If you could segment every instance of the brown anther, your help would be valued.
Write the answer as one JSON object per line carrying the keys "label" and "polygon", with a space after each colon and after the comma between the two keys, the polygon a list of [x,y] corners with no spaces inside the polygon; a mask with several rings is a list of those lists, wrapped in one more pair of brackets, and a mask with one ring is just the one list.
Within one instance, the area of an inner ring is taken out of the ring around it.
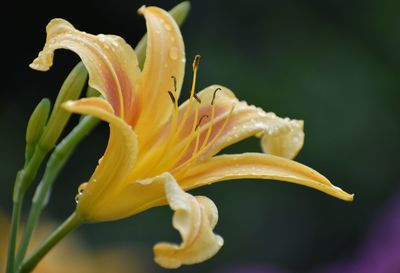
{"label": "brown anther", "polygon": [[200,55],[196,55],[194,59],[193,63],[192,67],[193,65],[193,71],[195,71],[197,69],[199,65],[201,55],[200,57]]}
{"label": "brown anther", "polygon": [[201,99],[194,93],[193,97],[194,97],[199,104],[201,104]]}
{"label": "brown anther", "polygon": [[215,96],[216,98],[216,93],[221,90],[222,90],[222,89],[218,87],[218,88],[215,89],[213,95],[211,103],[212,106],[214,104]]}
{"label": "brown anther", "polygon": [[195,132],[197,130],[201,123],[204,118],[208,118],[209,117],[206,113],[205,115],[201,116],[201,118],[200,118],[198,123],[195,129]]}
{"label": "brown anther", "polygon": [[172,92],[170,91],[168,91],[168,93],[173,104],[175,105],[176,103],[176,99]]}
{"label": "brown anther", "polygon": [[171,76],[172,80],[173,78],[174,88],[174,92],[178,91],[177,90],[177,81],[175,76]]}

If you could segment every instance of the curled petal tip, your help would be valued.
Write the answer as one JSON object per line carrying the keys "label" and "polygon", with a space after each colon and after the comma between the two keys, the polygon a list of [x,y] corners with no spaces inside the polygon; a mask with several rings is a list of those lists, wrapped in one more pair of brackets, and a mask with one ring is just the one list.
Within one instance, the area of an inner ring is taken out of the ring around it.
{"label": "curled petal tip", "polygon": [[304,143],[304,133],[303,128],[304,124],[303,120],[292,120],[288,118],[280,118],[275,116],[275,114],[269,113],[267,114],[271,116],[270,126],[264,133],[261,138],[261,143],[262,149],[264,153],[271,154],[283,157],[290,159],[294,158],[300,151]]}
{"label": "curled petal tip", "polygon": [[142,5],[138,10],[138,12],[137,10],[138,14],[143,15],[146,9],[146,5]]}
{"label": "curled petal tip", "polygon": [[165,187],[166,196],[170,206],[174,210],[173,225],[180,233],[182,238],[182,243],[179,245],[168,243],[159,243],[154,246],[155,260],[158,264],[166,268],[177,268],[185,264],[193,264],[201,262],[215,255],[223,245],[223,241],[222,237],[213,233],[213,230],[218,220],[218,211],[214,203],[206,197],[202,196],[195,197],[183,191],[177,183],[173,179],[166,182]]}

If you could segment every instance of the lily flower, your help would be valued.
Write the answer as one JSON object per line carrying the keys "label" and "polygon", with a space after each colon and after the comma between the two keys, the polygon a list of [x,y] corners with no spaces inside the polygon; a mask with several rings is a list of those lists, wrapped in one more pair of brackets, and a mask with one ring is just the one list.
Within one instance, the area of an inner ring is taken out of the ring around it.
{"label": "lily flower", "polygon": [[[143,7],[138,10],[146,19],[148,35],[146,57],[143,69],[139,68],[135,52],[122,38],[112,35],[93,35],[76,30],[70,23],[61,19],[54,19],[47,25],[47,39],[44,48],[30,66],[35,69],[46,71],[52,65],[54,50],[61,48],[72,50],[80,56],[89,73],[89,85],[101,93],[102,97],[81,99],[63,104],[68,111],[95,116],[109,123],[110,131],[108,145],[103,156],[89,181],[79,187],[76,211],[86,222],[110,221],[131,216],[153,207],[168,204],[174,211],[173,226],[181,233],[182,244],[159,243],[154,248],[156,262],[167,268],[176,268],[184,264],[191,264],[203,261],[214,255],[223,244],[223,239],[212,231],[218,220],[218,212],[214,203],[206,197],[189,195],[188,190],[221,181],[247,178],[279,180],[308,186],[344,200],[352,200],[352,196],[331,184],[327,178],[310,168],[291,160],[303,146],[303,121],[282,118],[239,100],[228,88],[216,84],[196,93],[195,86],[199,57],[195,58],[193,65],[194,77],[189,99],[178,105],[184,75],[185,59],[184,43],[178,26],[168,12],[156,7]],[[231,155],[216,155],[224,148],[251,136],[260,137],[263,153],[247,153]]]}

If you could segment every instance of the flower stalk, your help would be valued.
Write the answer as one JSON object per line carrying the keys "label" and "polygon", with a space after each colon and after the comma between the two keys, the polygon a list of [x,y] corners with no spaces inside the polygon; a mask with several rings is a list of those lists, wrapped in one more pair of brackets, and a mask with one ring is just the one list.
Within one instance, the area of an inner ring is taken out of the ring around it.
{"label": "flower stalk", "polygon": [[27,143],[24,167],[18,172],[14,183],[13,198],[13,207],[7,262],[7,273],[15,273],[16,261],[15,253],[16,249],[17,235],[19,228],[23,202],[25,194],[34,180],[43,161],[58,139],[71,114],[60,108],[63,101],[79,97],[82,90],[86,84],[87,74],[85,67],[79,63],[71,72],[65,81],[57,98],[56,103],[50,116],[50,118],[45,127],[44,126],[47,120],[49,103],[45,101],[40,103],[33,113],[28,124],[26,137]]}
{"label": "flower stalk", "polygon": [[30,272],[49,251],[61,240],[67,235],[79,227],[83,222],[81,217],[77,213],[73,213],[70,217],[53,232],[38,248],[30,257],[25,260],[18,272],[21,273],[26,273]]}

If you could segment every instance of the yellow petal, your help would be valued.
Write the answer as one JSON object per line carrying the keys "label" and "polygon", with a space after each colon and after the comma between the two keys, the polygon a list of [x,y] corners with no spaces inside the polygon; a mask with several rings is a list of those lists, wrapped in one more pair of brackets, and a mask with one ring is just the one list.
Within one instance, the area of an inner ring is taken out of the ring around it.
{"label": "yellow petal", "polygon": [[166,204],[166,200],[164,192],[164,185],[167,180],[173,179],[169,173],[164,173],[160,175],[142,180],[132,181],[125,179],[122,186],[110,192],[99,201],[94,209],[96,210],[96,217],[107,221],[120,219],[132,216],[143,211],[153,207],[164,205]]}
{"label": "yellow petal", "polygon": [[133,168],[136,160],[137,148],[137,143],[136,136],[131,127],[125,122],[113,114],[113,109],[107,101],[99,98],[90,98],[77,101],[70,101],[64,104],[65,108],[70,111],[82,114],[87,114],[95,116],[109,123],[110,129],[110,134],[107,148],[94,173],[85,187],[83,193],[80,197],[77,207],[77,211],[88,221],[102,221],[107,220],[102,217],[103,214],[112,209],[112,202],[102,206],[104,199],[114,195],[113,193],[118,192],[124,184],[124,179],[129,171]]}
{"label": "yellow petal", "polygon": [[[264,152],[271,154],[288,158],[293,158],[302,147],[304,138],[303,127],[303,122],[298,120],[292,120],[288,118],[281,118],[270,112],[267,113],[260,108],[248,104],[244,101],[239,101],[230,90],[225,87],[215,85],[207,88],[198,94],[201,99],[203,107],[205,111],[200,112],[200,117],[207,114],[210,117],[211,107],[211,100],[216,105],[215,116],[213,128],[209,141],[212,141],[212,136],[217,134],[220,128],[224,125],[224,121],[231,115],[228,122],[216,141],[203,153],[202,158],[208,157],[214,155],[224,148],[251,136],[257,136],[262,137],[262,147]],[[202,122],[200,129],[204,132],[208,129],[210,119],[206,117]],[[216,93],[214,91],[218,89],[221,89]],[[230,112],[234,105],[233,112]]]}
{"label": "yellow petal", "polygon": [[151,152],[165,145],[166,139],[171,138],[171,133],[176,135],[166,151],[163,151],[163,159],[159,166],[164,166],[164,169],[170,170],[182,166],[195,157],[202,160],[214,155],[226,147],[254,135],[263,137],[262,144],[265,152],[276,155],[291,158],[295,156],[302,146],[304,135],[302,128],[302,121],[293,120],[278,117],[272,112],[266,113],[262,109],[238,100],[230,90],[222,86],[214,85],[199,92],[197,96],[201,102],[200,104],[192,98],[191,104],[188,100],[179,107],[178,125],[183,128],[177,130],[171,129],[172,121],[165,125],[153,139],[147,143],[143,152]]}
{"label": "yellow petal", "polygon": [[264,152],[265,153],[283,157],[291,159],[295,157],[303,146],[304,141],[303,120],[292,120],[288,118],[282,118],[278,117],[273,113],[268,113],[269,117],[269,130],[264,130],[261,134],[261,145]]}
{"label": "yellow petal", "polygon": [[173,218],[173,226],[179,231],[183,241],[180,245],[168,243],[159,243],[154,246],[155,260],[157,263],[166,268],[177,268],[184,264],[190,264],[199,263],[211,257],[216,254],[223,244],[223,238],[214,234],[213,230],[218,220],[218,212],[214,203],[206,197],[202,196],[195,197],[183,191],[175,180],[171,179],[165,183],[165,191],[168,202],[170,206],[175,212]]}
{"label": "yellow petal", "polygon": [[47,27],[47,37],[45,46],[38,56],[32,63],[30,67],[34,69],[46,71],[52,64],[55,49],[63,48],[71,50],[79,55],[86,67],[89,73],[89,85],[100,91],[113,107],[115,114],[125,119],[128,123],[133,124],[137,115],[134,111],[138,111],[137,101],[135,101],[135,85],[140,73],[136,56],[132,48],[121,38],[117,36],[100,34],[96,36],[76,30],[70,23],[62,19],[52,19]]}
{"label": "yellow petal", "polygon": [[138,123],[135,130],[140,139],[142,135],[149,135],[148,130],[153,130],[170,118],[173,106],[167,91],[173,92],[178,99],[183,80],[185,63],[185,56],[183,40],[178,26],[175,21],[168,12],[156,7],[143,7],[138,11],[145,16],[147,27],[147,43],[146,58],[143,71],[139,80],[138,85],[140,101],[147,106],[143,108]]}
{"label": "yellow petal", "polygon": [[314,170],[304,165],[291,160],[276,156],[258,153],[246,153],[237,155],[224,155],[218,156],[192,166],[180,180],[181,186],[186,190],[199,187],[220,181],[249,178],[278,180],[302,185],[313,188],[343,200],[350,201],[353,199],[353,195],[346,193],[341,189],[331,184],[328,179]]}

